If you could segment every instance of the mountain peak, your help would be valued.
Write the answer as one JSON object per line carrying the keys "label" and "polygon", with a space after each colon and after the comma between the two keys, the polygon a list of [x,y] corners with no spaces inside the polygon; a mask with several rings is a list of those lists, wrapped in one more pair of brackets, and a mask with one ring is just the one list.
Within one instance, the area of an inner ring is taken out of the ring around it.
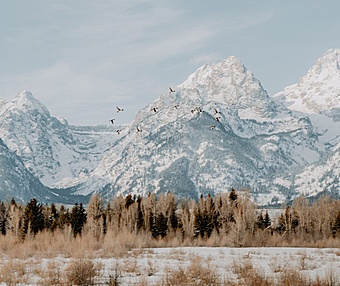
{"label": "mountain peak", "polygon": [[320,81],[324,79],[324,77],[328,75],[330,73],[340,73],[340,49],[329,49],[323,56],[318,59],[316,63],[308,72],[307,76],[319,76]]}
{"label": "mountain peak", "polygon": [[236,56],[232,56],[218,63],[208,65],[208,63],[197,69],[197,71],[190,75],[186,81],[180,85],[185,88],[189,88],[198,85],[211,85],[214,81],[216,85],[220,84],[224,85],[230,83],[235,85],[235,77],[244,77],[248,73],[252,74],[248,71],[240,60]]}
{"label": "mountain peak", "polygon": [[21,92],[13,99],[12,104],[16,105],[15,106],[15,107],[29,111],[38,111],[38,112],[43,114],[49,118],[50,114],[47,108],[41,102],[34,98],[31,92],[27,90],[25,90]]}
{"label": "mountain peak", "polygon": [[235,56],[231,56],[221,62],[200,67],[197,71],[190,75],[186,81],[179,86],[186,94],[198,94],[204,104],[206,102],[214,102],[223,104],[232,108],[236,109],[245,116],[249,118],[254,118],[265,117],[275,115],[277,107],[269,98],[267,93],[263,88],[259,80],[255,78],[252,72],[246,68],[239,58]]}
{"label": "mountain peak", "polygon": [[290,109],[310,114],[315,113],[328,113],[333,110],[334,111],[340,109],[340,49],[329,49],[323,56],[319,58],[313,66],[309,70],[305,76],[301,78],[298,83],[287,87],[282,91],[273,96],[288,104],[287,105]]}
{"label": "mountain peak", "polygon": [[340,61],[340,49],[336,48],[331,49],[327,50],[325,54],[319,59],[321,60],[327,60],[331,61],[338,62]]}

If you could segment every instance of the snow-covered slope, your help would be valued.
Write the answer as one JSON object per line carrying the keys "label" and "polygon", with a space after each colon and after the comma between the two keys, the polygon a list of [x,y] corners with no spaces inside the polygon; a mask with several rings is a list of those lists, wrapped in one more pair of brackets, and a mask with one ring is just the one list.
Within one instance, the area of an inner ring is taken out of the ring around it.
{"label": "snow-covered slope", "polygon": [[[143,109],[131,124],[128,133],[113,146],[98,166],[88,177],[84,177],[74,182],[78,189],[78,194],[87,194],[101,189],[109,195],[132,193],[145,195],[150,192],[164,192],[171,191],[179,195],[197,198],[199,194],[216,193],[225,191],[232,187],[250,189],[254,194],[259,193],[256,197],[260,199],[266,197],[268,201],[275,196],[283,198],[291,191],[292,177],[306,166],[320,159],[325,147],[319,143],[310,121],[307,117],[294,116],[287,108],[272,101],[253,74],[235,57],[231,57],[221,63],[203,66],[193,74],[182,84],[175,88],[176,92],[163,95]],[[100,185],[97,178],[101,179]]]}
{"label": "snow-covered slope", "polygon": [[[17,194],[22,199],[36,194],[42,198],[64,202],[76,199],[85,201],[93,192],[100,192],[109,197],[114,195],[131,193],[145,195],[151,192],[173,192],[180,196],[196,198],[201,194],[224,192],[232,187],[239,189],[248,189],[261,204],[285,200],[299,194],[314,195],[324,191],[330,191],[339,195],[340,127],[339,97],[340,91],[339,50],[329,50],[299,82],[270,97],[252,73],[235,56],[218,63],[201,67],[173,91],[162,95],[139,112],[131,124],[124,127],[120,135],[116,134],[116,127],[109,126],[81,127],[67,125],[67,121],[51,116],[46,107],[38,101],[27,91],[21,93],[11,102],[0,100],[0,131],[2,154],[0,165],[2,177],[0,183],[3,187],[10,182],[20,182],[20,186],[30,184],[35,187]],[[14,188],[1,189],[4,195],[11,195]],[[43,186],[32,174],[46,185],[59,189],[53,189]]]}
{"label": "snow-covered slope", "polygon": [[16,201],[27,202],[32,198],[36,198],[40,201],[47,202],[68,202],[69,200],[68,196],[64,196],[58,193],[59,191],[54,192],[45,186],[27,170],[21,159],[17,156],[15,152],[10,151],[0,138],[0,199],[9,201],[14,197]]}
{"label": "snow-covered slope", "polygon": [[[11,150],[17,152],[28,170],[48,186],[58,185],[67,186],[67,181],[84,173],[87,173],[95,168],[106,152],[113,144],[117,137],[115,129],[103,126],[91,127],[75,127],[69,126],[66,120],[53,117],[45,106],[34,98],[31,93],[27,91],[23,91],[16,96],[12,102],[6,102],[2,100],[0,103],[0,136]],[[63,183],[59,182],[63,179]]]}
{"label": "snow-covered slope", "polygon": [[47,195],[47,190],[25,167],[23,163],[20,159],[15,153],[10,151],[0,138],[0,192],[1,200],[7,199],[9,200],[14,197],[16,200],[25,201],[31,198],[36,197],[41,198],[45,195]]}
{"label": "snow-covered slope", "polygon": [[339,121],[340,121],[340,49],[330,49],[324,54],[308,72],[306,76],[302,77],[299,82],[286,88],[281,92],[278,93],[274,96],[282,101],[292,110],[298,111],[309,114],[325,114]]}
{"label": "snow-covered slope", "polygon": [[320,141],[327,147],[327,151],[321,160],[307,167],[304,171],[297,175],[294,183],[294,187],[299,193],[307,195],[315,195],[324,191],[332,192],[340,195],[340,127],[340,49],[330,49],[325,53],[299,82],[286,88],[282,91],[273,96],[280,101],[297,114],[304,116],[308,116],[312,123]]}
{"label": "snow-covered slope", "polygon": [[340,144],[337,145],[334,152],[330,152],[327,156],[320,161],[307,167],[304,171],[296,176],[295,184],[294,186],[298,193],[305,195],[316,195],[319,193],[326,192],[340,195]]}

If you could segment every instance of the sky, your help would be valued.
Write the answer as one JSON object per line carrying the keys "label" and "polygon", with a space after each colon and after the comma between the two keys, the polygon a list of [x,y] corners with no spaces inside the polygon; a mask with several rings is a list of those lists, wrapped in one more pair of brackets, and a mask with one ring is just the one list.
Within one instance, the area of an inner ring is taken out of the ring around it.
{"label": "sky", "polygon": [[[340,0],[285,0],[217,0],[209,2],[200,0],[100,0],[50,0],[0,0],[0,98],[10,102],[20,91],[28,90],[49,109],[52,116],[65,118],[70,124],[83,125],[110,124],[108,119],[115,118],[117,124],[130,123],[141,109],[161,95],[168,92],[168,86],[176,87],[201,66],[218,62],[231,56],[237,56],[262,84],[265,90],[271,95],[298,81],[329,48],[340,48],[339,23]],[[117,115],[116,106],[125,109]]]}

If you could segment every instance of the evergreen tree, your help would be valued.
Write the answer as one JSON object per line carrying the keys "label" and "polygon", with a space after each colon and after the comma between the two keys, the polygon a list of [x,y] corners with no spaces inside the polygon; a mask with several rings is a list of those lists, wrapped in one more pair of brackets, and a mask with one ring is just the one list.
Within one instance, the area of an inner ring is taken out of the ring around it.
{"label": "evergreen tree", "polygon": [[12,206],[17,206],[16,202],[14,198],[12,198],[10,204]]}
{"label": "evergreen tree", "polygon": [[144,230],[144,217],[141,205],[142,199],[142,197],[140,196],[138,196],[137,203],[137,231],[140,232],[143,228]]}
{"label": "evergreen tree", "polygon": [[237,201],[238,197],[236,192],[234,188],[232,188],[229,195],[229,201],[233,204],[237,204]]}
{"label": "evergreen tree", "polygon": [[107,231],[107,215],[105,211],[102,215],[103,222],[102,225],[103,230],[101,231],[103,231],[103,235],[105,235]]}
{"label": "evergreen tree", "polygon": [[60,229],[64,229],[64,227],[70,223],[70,214],[68,209],[66,209],[64,205],[61,205],[59,212],[58,226]]}
{"label": "evergreen tree", "polygon": [[74,236],[75,237],[82,234],[83,227],[86,221],[87,217],[85,210],[81,202],[79,206],[78,206],[77,202],[72,209],[70,216],[70,222],[72,230],[72,232]]}
{"label": "evergreen tree", "polygon": [[179,223],[178,218],[176,212],[176,208],[172,208],[171,210],[170,219],[171,226],[174,231],[177,231],[175,230],[179,227]]}
{"label": "evergreen tree", "polygon": [[128,209],[130,205],[132,205],[135,201],[132,196],[131,194],[130,194],[126,196],[125,201],[125,208],[126,208]]}
{"label": "evergreen tree", "polygon": [[47,213],[45,216],[45,217],[46,223],[45,221],[46,228],[53,232],[58,227],[59,219],[59,214],[57,209],[55,205],[52,203],[50,208],[47,209]]}
{"label": "evergreen tree", "polygon": [[2,235],[6,235],[7,230],[8,226],[8,215],[7,210],[3,202],[1,202],[0,207],[0,231]]}
{"label": "evergreen tree", "polygon": [[264,228],[269,228],[267,227],[271,226],[271,219],[268,213],[268,212],[267,210],[265,216],[263,220],[264,226]]}
{"label": "evergreen tree", "polygon": [[[202,210],[200,206],[201,205],[197,205],[195,210],[194,213],[194,237],[198,237],[199,235],[202,237],[204,237],[204,220]],[[201,195],[200,201],[204,199],[203,198]]]}
{"label": "evergreen tree", "polygon": [[215,205],[211,197],[210,193],[209,193],[206,199],[205,204],[204,216],[205,224],[205,230],[204,230],[206,233],[208,238],[209,238],[215,226],[219,225],[218,224],[216,220],[217,220],[215,209]]}
{"label": "evergreen tree", "polygon": [[154,212],[155,211],[151,208],[150,207],[149,218],[149,229],[153,237],[156,238],[158,235],[158,233],[156,229],[156,218]]}
{"label": "evergreen tree", "polygon": [[155,227],[157,235],[158,237],[160,234],[162,238],[163,237],[167,234],[168,227],[167,222],[168,220],[166,216],[161,212],[157,217],[156,219],[156,223]]}
{"label": "evergreen tree", "polygon": [[45,220],[43,214],[43,208],[41,204],[37,202],[37,201],[34,197],[27,205],[25,208],[22,220],[21,231],[21,235],[23,239],[29,231],[34,235],[39,231],[43,230],[45,225],[44,224]]}
{"label": "evergreen tree", "polygon": [[215,205],[210,195],[209,193],[205,201],[202,195],[194,213],[194,237],[197,237],[199,235],[203,238],[205,235],[209,238],[215,226],[218,227],[219,223],[218,222],[218,217],[217,213],[215,209]]}

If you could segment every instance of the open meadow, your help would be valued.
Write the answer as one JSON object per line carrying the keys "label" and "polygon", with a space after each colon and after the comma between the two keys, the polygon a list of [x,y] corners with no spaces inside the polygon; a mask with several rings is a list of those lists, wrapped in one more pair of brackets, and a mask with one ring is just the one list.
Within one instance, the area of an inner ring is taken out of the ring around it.
{"label": "open meadow", "polygon": [[218,247],[176,247],[174,248],[161,248],[133,249],[125,253],[121,253],[120,257],[111,257],[101,250],[91,253],[84,253],[78,257],[67,257],[62,255],[55,257],[40,257],[32,256],[25,258],[10,258],[2,257],[0,264],[1,285],[340,285],[340,248],[330,248],[253,247],[240,248]]}

